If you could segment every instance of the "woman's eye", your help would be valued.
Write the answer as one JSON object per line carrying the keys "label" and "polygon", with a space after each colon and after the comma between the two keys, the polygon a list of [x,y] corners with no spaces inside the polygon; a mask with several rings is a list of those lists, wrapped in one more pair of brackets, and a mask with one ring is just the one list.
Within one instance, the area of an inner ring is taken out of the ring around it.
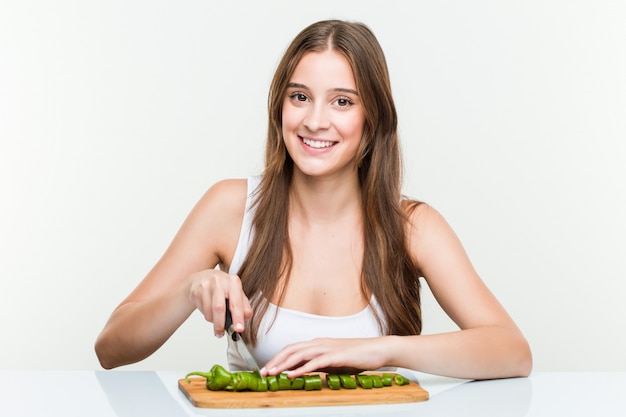
{"label": "woman's eye", "polygon": [[340,107],[346,107],[351,105],[352,103],[350,99],[346,98],[339,98],[335,100],[335,104]]}
{"label": "woman's eye", "polygon": [[301,93],[294,93],[290,95],[291,98],[297,101],[301,101],[302,102],[307,101],[307,96]]}

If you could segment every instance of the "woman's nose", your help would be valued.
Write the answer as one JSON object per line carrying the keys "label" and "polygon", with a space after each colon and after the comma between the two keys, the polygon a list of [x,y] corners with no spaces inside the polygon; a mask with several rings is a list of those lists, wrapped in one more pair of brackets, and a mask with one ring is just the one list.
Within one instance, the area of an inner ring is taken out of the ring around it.
{"label": "woman's nose", "polygon": [[303,122],[304,125],[311,131],[315,131],[328,128],[330,125],[330,119],[325,106],[316,104],[310,107]]}

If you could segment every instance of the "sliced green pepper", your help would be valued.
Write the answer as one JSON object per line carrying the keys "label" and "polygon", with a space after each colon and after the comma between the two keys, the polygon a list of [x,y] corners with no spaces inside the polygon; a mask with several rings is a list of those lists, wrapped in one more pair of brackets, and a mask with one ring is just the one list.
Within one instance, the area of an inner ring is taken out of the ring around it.
{"label": "sliced green pepper", "polygon": [[287,390],[291,389],[291,381],[289,377],[284,373],[282,373],[278,375],[278,389],[281,390]]}
{"label": "sliced green pepper", "polygon": [[391,386],[393,381],[393,374],[383,373],[382,377],[381,377],[383,385],[384,386]]}
{"label": "sliced green pepper", "polygon": [[304,378],[304,388],[306,391],[317,390],[321,390],[322,388],[322,383],[321,376],[317,374],[313,375],[305,375]]}
{"label": "sliced green pepper", "polygon": [[294,378],[291,381],[291,385],[290,389],[293,390],[300,390],[304,389],[305,383],[305,378],[302,376]]}
{"label": "sliced green pepper", "polygon": [[232,373],[231,382],[223,389],[229,391],[242,391],[248,389],[248,376],[240,372]]}
{"label": "sliced green pepper", "polygon": [[402,375],[398,374],[397,373],[394,377],[394,380],[395,384],[400,386],[409,384],[410,382],[410,380]]}
{"label": "sliced green pepper", "polygon": [[274,375],[271,375],[266,377],[267,387],[269,391],[274,392],[279,390],[278,378]]}
{"label": "sliced green pepper", "polygon": [[[206,388],[213,391],[221,390],[234,391],[254,391],[259,392],[285,390],[322,390],[322,380],[320,374],[313,374],[290,378],[284,373],[274,376],[263,377],[257,372],[244,371],[231,373],[219,365],[214,365],[209,372],[189,372],[184,379],[189,383],[189,376],[196,375],[206,378]],[[355,376],[347,374],[326,374],[326,386],[333,391],[341,388],[350,389],[356,389],[357,385],[365,389],[378,388],[390,386],[394,383],[399,386],[410,384],[410,380],[402,375],[398,374],[383,373],[382,376],[377,374],[359,374]]]}
{"label": "sliced green pepper", "polygon": [[357,376],[356,374],[356,379],[359,385],[360,386],[365,389],[372,389],[373,385],[373,383],[370,376],[365,374],[358,374]]}
{"label": "sliced green pepper", "polygon": [[341,381],[339,375],[330,374],[326,374],[326,383],[328,388],[334,390],[339,390],[341,387]]}
{"label": "sliced green pepper", "polygon": [[372,382],[373,388],[382,388],[383,386],[383,384],[382,379],[380,375],[373,374],[369,376]]}
{"label": "sliced green pepper", "polygon": [[341,385],[343,388],[350,389],[356,389],[356,382],[352,376],[348,374],[342,374],[338,377],[340,377]]}
{"label": "sliced green pepper", "polygon": [[254,374],[254,375],[257,379],[257,387],[256,391],[259,392],[265,392],[268,390],[268,386],[267,382],[266,377],[262,376],[259,374]]}
{"label": "sliced green pepper", "polygon": [[[255,391],[256,392],[261,390],[262,389],[261,384],[261,378],[254,374],[250,374],[250,377],[248,377],[248,384],[247,389],[251,391]],[[267,390],[267,386],[265,381],[265,391]]]}

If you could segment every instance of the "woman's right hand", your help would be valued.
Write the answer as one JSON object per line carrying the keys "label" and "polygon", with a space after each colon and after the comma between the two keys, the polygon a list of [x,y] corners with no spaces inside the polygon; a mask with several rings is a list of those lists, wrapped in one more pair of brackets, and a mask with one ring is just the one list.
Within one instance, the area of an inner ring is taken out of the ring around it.
{"label": "woman's right hand", "polygon": [[222,337],[225,333],[226,298],[228,300],[234,327],[237,332],[243,332],[245,321],[251,317],[253,313],[251,305],[243,290],[240,278],[236,275],[226,273],[217,269],[209,269],[194,273],[190,276],[189,299],[194,306],[203,314],[206,320],[213,323],[214,332],[217,337]]}

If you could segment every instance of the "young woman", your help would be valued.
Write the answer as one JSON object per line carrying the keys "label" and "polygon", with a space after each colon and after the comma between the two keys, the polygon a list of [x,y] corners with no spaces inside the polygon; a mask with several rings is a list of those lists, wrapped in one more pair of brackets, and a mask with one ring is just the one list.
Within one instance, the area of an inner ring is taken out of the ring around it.
{"label": "young woman", "polygon": [[[276,71],[269,93],[269,119],[264,172],[256,178],[223,180],[211,187],[195,206],[164,255],[132,293],[116,308],[96,342],[96,352],[104,369],[140,361],[156,351],[197,308],[212,323],[217,337],[223,336],[227,298],[236,330],[242,332],[265,375],[289,371],[291,377],[321,369],[350,368],[361,370],[398,367],[455,377],[476,379],[527,376],[532,367],[531,351],[521,332],[476,273],[455,233],[433,207],[401,196],[401,166],[396,114],[384,55],[373,33],[362,23],[331,20],[318,22],[304,29],[291,43]],[[425,280],[443,309],[460,328],[447,334],[421,335],[420,278]],[[229,351],[229,366],[236,370],[244,365]]]}

